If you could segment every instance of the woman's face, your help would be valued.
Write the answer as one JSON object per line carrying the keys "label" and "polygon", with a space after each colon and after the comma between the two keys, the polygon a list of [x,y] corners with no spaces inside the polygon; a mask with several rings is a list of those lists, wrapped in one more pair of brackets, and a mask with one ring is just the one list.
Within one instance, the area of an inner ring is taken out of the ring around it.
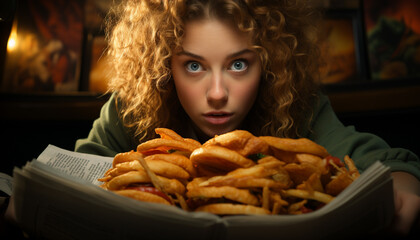
{"label": "woman's face", "polygon": [[250,41],[246,34],[237,31],[228,24],[217,20],[204,20],[189,22],[185,27],[185,37],[182,44],[182,50],[175,51],[171,63],[172,74],[180,102],[196,128],[209,137],[222,134],[238,128],[251,108],[256,98],[261,74],[261,64],[257,53],[251,49]]}

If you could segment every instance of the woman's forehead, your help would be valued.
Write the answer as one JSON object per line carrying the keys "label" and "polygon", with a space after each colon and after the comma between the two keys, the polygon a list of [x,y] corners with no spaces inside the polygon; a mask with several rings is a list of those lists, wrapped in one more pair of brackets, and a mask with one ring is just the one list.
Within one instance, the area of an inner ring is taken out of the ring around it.
{"label": "woman's forehead", "polygon": [[211,18],[213,19],[198,20],[189,22],[185,25],[184,36],[182,40],[182,48],[194,47],[200,47],[200,45],[210,45],[216,48],[225,47],[227,44],[233,48],[241,49],[249,47],[251,43],[249,35],[245,33],[238,30],[232,23],[225,21]]}

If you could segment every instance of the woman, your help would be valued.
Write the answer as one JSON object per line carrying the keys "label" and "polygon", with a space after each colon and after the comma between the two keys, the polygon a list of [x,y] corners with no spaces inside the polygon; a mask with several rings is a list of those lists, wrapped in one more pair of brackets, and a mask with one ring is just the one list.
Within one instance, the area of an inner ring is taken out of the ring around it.
{"label": "woman", "polygon": [[377,160],[381,160],[393,170],[396,207],[396,215],[393,227],[396,232],[407,234],[413,225],[420,209],[420,163],[418,157],[406,149],[391,149],[382,139],[370,134],[356,132],[353,127],[345,127],[336,117],[327,98],[319,91],[318,64],[319,53],[315,44],[316,26],[315,15],[305,1],[224,1],[220,0],[206,1],[149,1],[129,0],[118,8],[115,16],[119,17],[109,30],[110,47],[109,52],[113,60],[115,74],[110,83],[111,98],[103,108],[88,137],[77,141],[75,151],[111,156],[134,149],[140,143],[156,137],[154,129],[158,127],[171,128],[184,137],[191,137],[203,142],[215,135],[238,129],[245,129],[256,135],[269,135],[281,137],[306,137],[325,147],[332,155],[342,158],[348,153],[361,171]]}

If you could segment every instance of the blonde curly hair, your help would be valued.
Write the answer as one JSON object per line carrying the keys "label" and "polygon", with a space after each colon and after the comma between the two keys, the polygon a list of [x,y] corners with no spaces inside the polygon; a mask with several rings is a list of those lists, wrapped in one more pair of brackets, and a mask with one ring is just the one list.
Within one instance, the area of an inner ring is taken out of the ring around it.
{"label": "blonde curly hair", "polygon": [[301,129],[309,127],[309,122],[319,83],[318,71],[319,67],[318,62],[319,54],[316,42],[315,11],[303,0],[171,0],[127,0],[113,9],[110,15],[107,36],[109,40],[109,50],[115,74],[110,82],[110,91],[116,92],[119,111],[124,123],[132,132],[136,141],[143,141],[156,137],[154,131],[155,127],[167,127],[182,133],[188,118],[177,97],[171,74],[170,61],[173,50],[181,46],[186,22],[200,19],[213,18],[232,21],[239,30],[249,33],[252,37],[253,47],[260,57],[262,65],[262,79],[257,99],[243,124],[255,135],[269,135],[283,137],[298,137]]}

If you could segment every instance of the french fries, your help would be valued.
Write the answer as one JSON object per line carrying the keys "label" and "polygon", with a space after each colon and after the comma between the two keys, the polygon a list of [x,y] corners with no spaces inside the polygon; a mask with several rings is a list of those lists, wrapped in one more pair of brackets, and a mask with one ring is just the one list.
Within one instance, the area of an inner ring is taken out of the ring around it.
{"label": "french fries", "polygon": [[[172,130],[158,127],[155,132],[161,137],[140,144],[137,150],[116,155],[112,167],[98,180],[103,182],[103,188],[137,200],[174,205],[188,211],[206,211],[220,215],[251,214],[301,214],[317,210],[330,202],[356,179],[360,174],[351,158],[346,155],[342,161],[330,155],[325,148],[308,139],[293,139],[264,136],[258,137],[246,131],[238,130],[217,136],[202,144],[192,139],[184,138]],[[140,189],[149,193],[136,194],[134,189]],[[164,199],[157,199],[149,194],[154,194]]]}

